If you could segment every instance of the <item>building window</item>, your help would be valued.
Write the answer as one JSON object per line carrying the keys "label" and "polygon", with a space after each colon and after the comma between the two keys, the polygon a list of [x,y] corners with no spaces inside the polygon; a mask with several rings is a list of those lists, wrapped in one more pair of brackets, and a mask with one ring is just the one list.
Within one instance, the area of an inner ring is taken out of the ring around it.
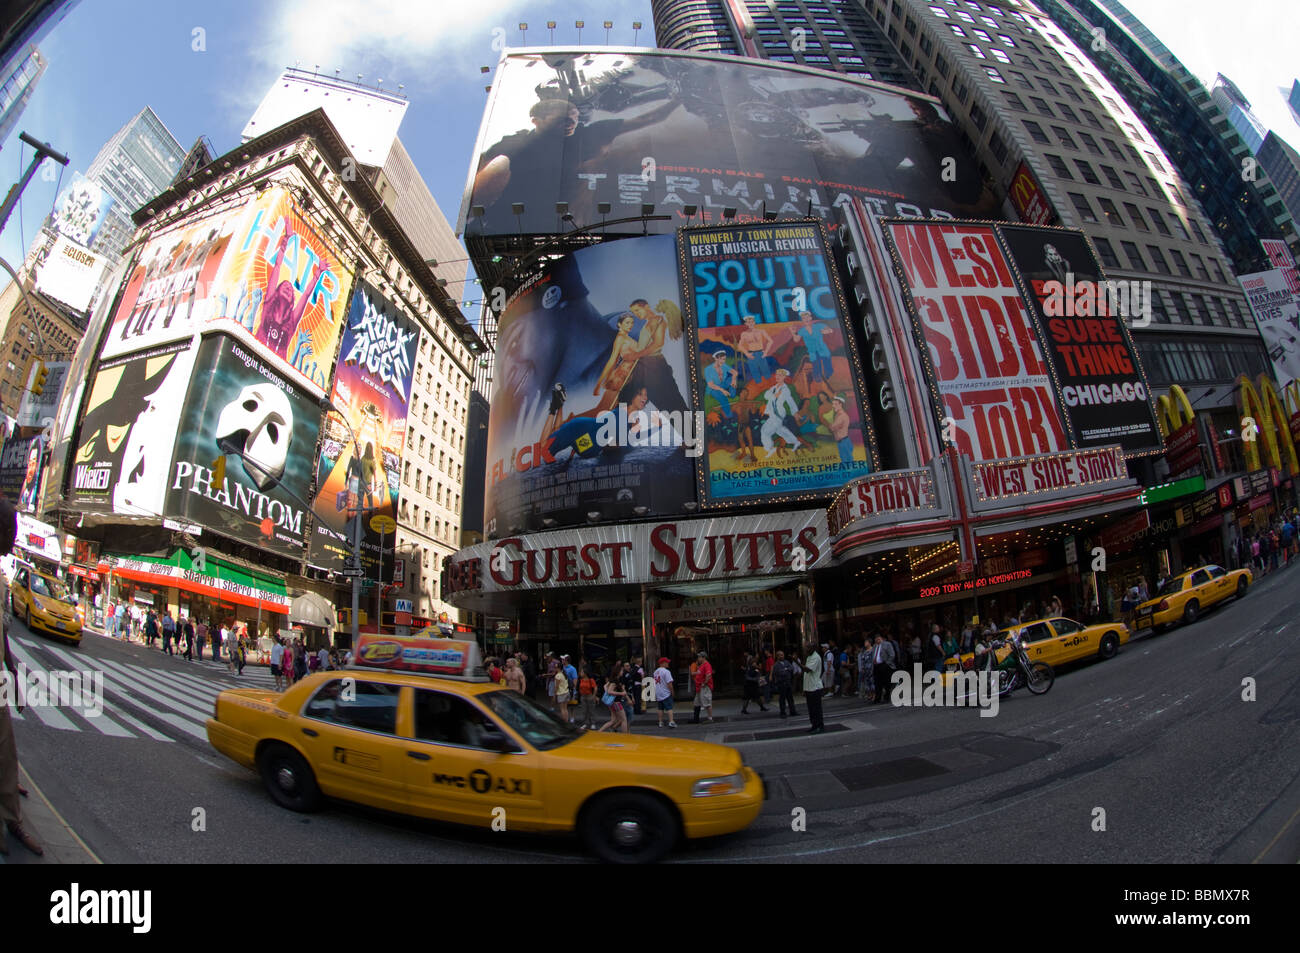
{"label": "building window", "polygon": [[1100,180],[1091,166],[1086,160],[1075,158],[1074,163],[1079,170],[1084,180],[1088,183],[1094,185],[1101,185]]}
{"label": "building window", "polygon": [[1044,154],[1046,159],[1056,175],[1060,178],[1067,180],[1074,180],[1067,166],[1062,157],[1052,154]]}
{"label": "building window", "polygon": [[1124,186],[1122,181],[1115,169],[1107,165],[1101,165],[1100,167],[1105,175],[1111,187],[1119,191],[1125,191]]}
{"label": "building window", "polygon": [[1149,229],[1142,215],[1140,210],[1135,204],[1125,202],[1125,207],[1129,214],[1131,220],[1139,231],[1148,232]]}
{"label": "building window", "polygon": [[1192,277],[1191,272],[1185,259],[1181,252],[1177,250],[1170,250],[1169,254],[1174,263],[1179,274],[1185,277]]}
{"label": "building window", "polygon": [[1073,150],[1078,148],[1068,132],[1062,127],[1052,126],[1052,130],[1060,142]]}
{"label": "building window", "polygon": [[1140,250],[1135,243],[1128,241],[1123,241],[1121,244],[1126,255],[1129,260],[1130,267],[1136,270],[1146,270],[1147,266],[1145,261],[1142,257]]}
{"label": "building window", "polygon": [[1083,221],[1090,223],[1097,223],[1098,221],[1090,204],[1084,195],[1076,193],[1069,193],[1069,197]]}
{"label": "building window", "polygon": [[1031,102],[1039,113],[1050,118],[1055,118],[1054,114],[1046,100],[1039,97],[1030,97]]}
{"label": "building window", "polygon": [[970,111],[970,117],[973,123],[980,132],[983,132],[987,125],[987,118],[983,111],[978,105],[973,105]]}
{"label": "building window", "polygon": [[1034,87],[1026,75],[1020,72],[1014,71],[1009,71],[1010,76],[1017,84],[1026,88],[1033,89]]}
{"label": "building window", "polygon": [[990,136],[989,147],[995,159],[1000,163],[1005,162],[1008,150],[1006,145],[996,131]]}
{"label": "building window", "polygon": [[1147,245],[1148,251],[1157,272],[1165,274],[1169,274],[1170,270],[1161,250],[1157,245]]}
{"label": "building window", "polygon": [[1007,90],[1003,95],[1014,109],[1021,111],[1026,111],[1024,103],[1019,96]]}
{"label": "building window", "polygon": [[1104,154],[1093,137],[1085,132],[1078,132],[1079,141],[1083,142],[1086,148],[1095,155],[1100,156]]}
{"label": "building window", "polygon": [[1028,120],[1023,120],[1023,124],[1035,142],[1044,143],[1050,143],[1050,140],[1040,126],[1035,122]]}
{"label": "building window", "polygon": [[984,70],[986,74],[993,83],[1003,84],[1006,82],[999,70],[997,68],[985,65]]}
{"label": "building window", "polygon": [[1190,225],[1195,236],[1198,242],[1202,244],[1209,244],[1203,232],[1194,218],[1190,220]]}
{"label": "building window", "polygon": [[1123,220],[1113,202],[1107,198],[1103,197],[1099,197],[1097,201],[1107,219],[1108,223],[1114,227],[1123,228],[1124,224]]}
{"label": "building window", "polygon": [[1107,239],[1098,237],[1093,240],[1103,264],[1108,268],[1117,269],[1121,268],[1122,266],[1111,244]]}
{"label": "building window", "polygon": [[1149,213],[1152,221],[1158,233],[1168,237],[1172,237],[1171,233],[1164,221],[1163,215],[1157,209],[1149,209]]}
{"label": "building window", "polygon": [[1197,278],[1207,281],[1209,280],[1209,276],[1206,270],[1204,261],[1201,256],[1194,253],[1189,253],[1194,273]]}

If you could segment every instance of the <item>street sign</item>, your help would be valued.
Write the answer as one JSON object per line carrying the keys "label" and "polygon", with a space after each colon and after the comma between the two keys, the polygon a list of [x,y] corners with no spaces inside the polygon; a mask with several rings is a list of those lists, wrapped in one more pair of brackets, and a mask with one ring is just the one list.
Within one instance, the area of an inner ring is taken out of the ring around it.
{"label": "street sign", "polygon": [[397,525],[392,518],[382,514],[377,514],[370,519],[369,524],[371,529],[382,534],[387,534],[395,532]]}
{"label": "street sign", "polygon": [[342,570],[341,574],[345,577],[365,577],[365,570],[361,567],[347,567]]}

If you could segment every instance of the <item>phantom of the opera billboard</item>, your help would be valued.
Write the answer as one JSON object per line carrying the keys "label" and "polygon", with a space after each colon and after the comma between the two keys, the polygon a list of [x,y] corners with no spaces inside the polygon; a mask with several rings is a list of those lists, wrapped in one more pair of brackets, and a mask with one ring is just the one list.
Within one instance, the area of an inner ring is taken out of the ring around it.
{"label": "phantom of the opera billboard", "polygon": [[[325,419],[316,470],[317,494],[313,501],[314,525],[310,564],[338,572],[352,551],[355,514],[359,499],[362,512],[362,565],[373,578],[382,536],[368,525],[375,513],[397,519],[400,472],[420,329],[398,311],[374,288],[362,280],[354,293],[343,337],[331,399],[347,420],[331,412]],[[391,576],[393,537],[390,533],[385,543],[385,577]],[[351,434],[355,435],[364,458],[357,460]]]}
{"label": "phantom of the opera billboard", "polygon": [[1107,280],[1085,234],[1076,230],[1007,225],[994,228],[1003,242],[1015,271],[1023,278],[1028,301],[1036,315],[1059,388],[1063,416],[1078,449],[1120,444],[1126,452],[1149,451],[1164,447],[1137,350],[1130,336],[1128,321],[1149,319],[1149,283]]}
{"label": "phantom of the opera billboard", "polygon": [[145,246],[123,290],[101,352],[104,359],[187,337],[215,322],[229,332],[255,342],[288,363],[302,379],[323,393],[332,371],[353,274],[343,255],[320,235],[286,189],[275,187],[237,208],[221,212],[188,227],[154,237]]}
{"label": "phantom of the opera billboard", "polygon": [[879,468],[873,426],[862,393],[855,343],[845,321],[845,310],[818,220],[682,230],[678,240],[692,350],[695,406],[704,412],[705,452],[696,459],[704,503],[825,497],[850,480]]}
{"label": "phantom of the opera billboard", "polygon": [[[469,235],[547,234],[559,229],[556,203],[565,202],[577,222],[585,224],[639,215],[643,203],[674,216],[673,221],[648,223],[648,228],[666,233],[687,222],[683,207],[698,206],[696,224],[721,222],[723,208],[735,208],[738,221],[761,220],[763,211],[831,220],[833,207],[857,196],[877,215],[927,217],[989,217],[997,202],[960,140],[958,131],[933,98],[807,68],[703,54],[642,50],[621,52],[550,49],[506,53],[498,64],[467,183],[458,229]],[[640,234],[640,221],[622,229]]]}
{"label": "phantom of the opera billboard", "polygon": [[695,497],[692,461],[687,456],[698,452],[700,436],[689,401],[686,347],[673,236],[652,236],[602,243],[550,262],[520,287],[501,315],[488,435],[485,530],[489,534],[567,523],[627,519],[635,515],[677,513]]}
{"label": "phantom of the opera billboard", "polygon": [[[191,384],[180,414],[179,429],[166,431],[165,442],[175,433],[175,450],[166,486],[165,515],[191,522],[256,547],[293,557],[302,556],[308,515],[297,498],[305,498],[311,483],[321,416],[319,405],[295,380],[287,377],[238,338],[211,334],[200,341]],[[225,457],[225,481],[214,481],[214,462]]]}
{"label": "phantom of the opera billboard", "polygon": [[142,516],[160,516],[180,415],[194,366],[195,351],[188,339],[120,357],[106,358],[96,367],[78,433],[80,438],[72,461],[68,500],[78,509]]}

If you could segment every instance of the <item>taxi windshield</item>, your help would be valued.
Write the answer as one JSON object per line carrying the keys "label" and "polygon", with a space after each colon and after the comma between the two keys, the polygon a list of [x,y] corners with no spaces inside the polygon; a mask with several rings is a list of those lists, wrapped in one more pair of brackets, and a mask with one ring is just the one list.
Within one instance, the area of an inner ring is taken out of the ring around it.
{"label": "taxi windshield", "polygon": [[66,602],[71,601],[67,591],[61,582],[56,579],[39,574],[34,572],[31,576],[30,588],[34,594]]}
{"label": "taxi windshield", "polygon": [[580,731],[531,699],[510,690],[501,690],[480,694],[477,699],[519,734],[531,745],[539,750],[548,750],[570,742],[580,735]]}
{"label": "taxi windshield", "polygon": [[1166,581],[1159,589],[1156,594],[1158,596],[1167,596],[1182,591],[1184,581],[1183,577],[1175,577]]}

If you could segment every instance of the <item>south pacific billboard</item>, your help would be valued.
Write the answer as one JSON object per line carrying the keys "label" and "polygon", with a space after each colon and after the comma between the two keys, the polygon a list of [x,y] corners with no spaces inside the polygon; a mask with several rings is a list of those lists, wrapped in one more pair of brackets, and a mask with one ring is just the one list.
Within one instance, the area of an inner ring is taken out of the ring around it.
{"label": "south pacific billboard", "polygon": [[912,318],[920,357],[928,377],[941,428],[940,437],[976,462],[1062,451],[1070,447],[1069,434],[1058,410],[1056,387],[1033,314],[1023,299],[1015,276],[990,224],[892,221],[881,223]]}
{"label": "south pacific billboard", "polygon": [[[697,206],[695,224],[721,222],[724,208],[734,208],[737,221],[761,220],[763,212],[832,219],[834,206],[860,197],[876,215],[926,217],[989,217],[997,202],[955,127],[934,98],[807,68],[721,56],[645,50],[627,51],[548,50],[507,52],[497,66],[465,192],[458,229],[469,235],[547,234],[560,228],[556,202],[565,202],[576,221],[584,224],[639,215],[643,203],[674,215],[674,221],[647,223],[649,229],[667,233],[686,223],[685,206]],[[640,221],[621,228],[640,234]]]}
{"label": "south pacific billboard", "polygon": [[1076,448],[1089,448],[1119,444],[1127,452],[1163,450],[1163,441],[1137,350],[1130,335],[1128,321],[1137,315],[1139,294],[1132,286],[1140,283],[1107,281],[1086,237],[1080,230],[1000,225],[995,227],[1014,269],[1024,280],[1026,298],[1039,324],[1059,389],[1061,411]]}
{"label": "south pacific billboard", "polygon": [[879,468],[869,407],[863,400],[856,346],[844,320],[845,310],[819,221],[807,221],[682,230],[678,241],[692,347],[694,398],[705,419],[705,451],[696,459],[702,500],[707,503],[826,497],[847,482]]}
{"label": "south pacific billboard", "polygon": [[70,468],[69,502],[78,509],[142,516],[160,516],[180,415],[194,367],[195,352],[188,339],[101,361],[91,382]]}
{"label": "south pacific billboard", "polygon": [[274,186],[240,207],[224,210],[190,226],[154,237],[146,244],[127,281],[100,354],[108,358],[187,337],[215,323],[283,359],[303,381],[323,394],[332,372],[353,272],[334,245],[322,238],[288,190]]}
{"label": "south pacific billboard", "polygon": [[602,243],[550,261],[520,287],[502,312],[497,339],[495,383],[489,418],[484,529],[490,534],[545,525],[632,518],[636,515],[676,513],[695,498],[693,469],[687,454],[700,440],[689,401],[686,347],[673,236],[653,236]]}
{"label": "south pacific billboard", "polygon": [[[176,441],[163,504],[165,515],[194,523],[252,546],[299,558],[305,545],[308,513],[298,498],[306,498],[312,480],[321,413],[316,399],[240,339],[224,335],[205,336],[198,347],[192,380],[181,409],[179,427],[166,434]],[[226,460],[224,481],[213,469],[219,458]]]}
{"label": "south pacific billboard", "polygon": [[[338,571],[352,552],[353,524],[359,501],[362,514],[362,564],[372,578],[375,574],[381,540],[385,544],[384,577],[391,577],[394,539],[391,533],[385,542],[369,525],[371,515],[380,514],[396,519],[400,486],[400,473],[420,330],[368,283],[360,281],[353,295],[341,347],[331,399],[344,416],[330,412],[325,419],[316,468],[317,493],[313,501],[314,527],[310,553],[311,565]],[[353,433],[364,457],[358,459],[354,448]]]}

